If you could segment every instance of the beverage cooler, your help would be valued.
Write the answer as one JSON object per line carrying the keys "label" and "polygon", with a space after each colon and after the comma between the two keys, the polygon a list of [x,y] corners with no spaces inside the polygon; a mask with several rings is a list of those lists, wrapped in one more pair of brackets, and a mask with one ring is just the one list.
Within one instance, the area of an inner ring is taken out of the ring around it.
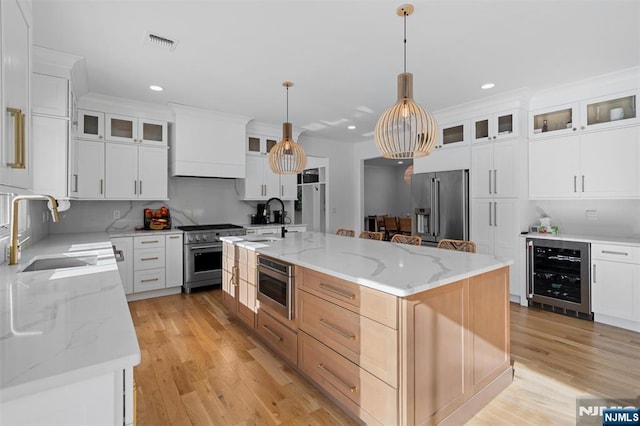
{"label": "beverage cooler", "polygon": [[590,244],[582,242],[527,238],[527,296],[530,306],[535,306],[554,311],[587,319],[592,319],[590,296]]}

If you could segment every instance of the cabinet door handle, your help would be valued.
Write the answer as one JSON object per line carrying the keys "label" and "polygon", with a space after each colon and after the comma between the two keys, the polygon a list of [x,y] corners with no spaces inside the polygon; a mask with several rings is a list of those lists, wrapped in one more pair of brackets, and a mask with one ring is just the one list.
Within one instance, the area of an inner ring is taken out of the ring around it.
{"label": "cabinet door handle", "polygon": [[159,278],[154,278],[152,279],[144,279],[140,281],[143,283],[159,281]]}
{"label": "cabinet door handle", "polygon": [[7,163],[7,167],[18,169],[26,169],[25,160],[25,127],[24,122],[25,114],[23,114],[21,109],[7,107],[6,110],[14,120],[14,162]]}
{"label": "cabinet door handle", "polygon": [[528,240],[527,245],[528,258],[527,261],[527,280],[528,294],[529,292],[528,298],[531,299],[534,295],[533,291],[534,273],[534,259],[533,242]]}
{"label": "cabinet door handle", "polygon": [[489,210],[489,226],[492,226],[492,211],[491,207],[492,202],[489,202],[488,206]]}
{"label": "cabinet door handle", "polygon": [[603,254],[620,255],[628,256],[628,252],[611,251],[607,250],[602,250],[601,253]]}
{"label": "cabinet door handle", "polygon": [[582,192],[585,192],[585,177],[586,176],[582,175],[581,180],[582,188]]}
{"label": "cabinet door handle", "polygon": [[155,243],[159,243],[159,240],[144,240],[146,241],[141,241],[141,244],[148,244]]}
{"label": "cabinet door handle", "polygon": [[280,336],[270,328],[266,325],[264,325],[263,323],[262,328],[266,331],[274,338],[278,341],[283,341],[283,338]]}
{"label": "cabinet door handle", "polygon": [[498,226],[497,221],[497,202],[493,202],[494,212],[494,216],[493,221],[494,219],[494,226],[496,227]]}
{"label": "cabinet door handle", "polygon": [[141,258],[142,262],[143,261],[158,260],[160,258],[156,256],[154,257],[149,257]]}
{"label": "cabinet door handle", "polygon": [[134,194],[137,195],[137,181],[134,180]]}
{"label": "cabinet door handle", "polygon": [[330,285],[324,283],[320,283],[320,287],[321,287],[329,292],[333,293],[350,300],[354,300],[355,298],[355,294],[351,293],[345,291]]}
{"label": "cabinet door handle", "polygon": [[574,192],[577,192],[577,176],[574,175]]}
{"label": "cabinet door handle", "polygon": [[141,180],[137,182],[139,182],[139,195],[142,195],[143,192],[142,187],[142,182]]}
{"label": "cabinet door handle", "polygon": [[100,179],[100,194],[103,195],[104,193],[104,180],[102,179]]}
{"label": "cabinet door handle", "polygon": [[493,186],[494,184],[493,193],[496,194],[497,194],[497,169],[494,169],[493,174],[494,172]]}
{"label": "cabinet door handle", "polygon": [[281,191],[280,196],[283,197],[284,193],[284,185],[281,185]]}
{"label": "cabinet door handle", "polygon": [[74,190],[73,188],[72,192],[78,192],[78,174],[74,174],[73,176],[74,180]]}
{"label": "cabinet door handle", "polygon": [[325,372],[335,380],[339,382],[348,390],[352,393],[354,393],[357,389],[357,387],[355,386],[350,385],[345,382],[331,371],[325,367],[323,363],[319,363],[321,364],[318,364],[318,369],[319,368]]}
{"label": "cabinet door handle", "polygon": [[178,239],[181,237],[179,236],[171,236],[168,238],[173,239]]}
{"label": "cabinet door handle", "polygon": [[348,339],[354,341],[356,340],[356,336],[348,333],[331,324],[327,322],[323,319],[321,318],[319,321],[323,326]]}
{"label": "cabinet door handle", "polygon": [[493,193],[492,192],[492,171],[490,170],[488,170],[488,176],[489,182],[488,180],[489,186],[489,194]]}
{"label": "cabinet door handle", "polygon": [[596,283],[596,264],[593,264],[592,269],[593,283]]}

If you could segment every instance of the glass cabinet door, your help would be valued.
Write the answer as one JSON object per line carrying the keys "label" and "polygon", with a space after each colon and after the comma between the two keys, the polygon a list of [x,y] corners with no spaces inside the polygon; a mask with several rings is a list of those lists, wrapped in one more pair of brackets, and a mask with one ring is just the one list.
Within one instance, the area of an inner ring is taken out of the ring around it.
{"label": "glass cabinet door", "polygon": [[492,138],[491,121],[492,120],[491,116],[486,116],[474,120],[472,132],[473,132],[473,141],[476,142],[488,141]]}
{"label": "glass cabinet door", "polygon": [[504,139],[518,137],[517,126],[517,110],[500,113],[497,113],[477,118],[472,122],[473,142],[482,142],[492,140]]}
{"label": "glass cabinet door", "polygon": [[441,126],[440,135],[436,148],[453,147],[468,143],[468,124],[467,120],[462,122],[455,122],[446,124]]}
{"label": "glass cabinet door", "polygon": [[104,113],[84,110],[78,110],[78,137],[83,139],[98,140],[104,140]]}
{"label": "glass cabinet door", "polygon": [[578,130],[577,115],[577,105],[573,104],[569,104],[551,109],[537,111],[530,113],[529,134],[530,138],[536,138],[561,135]]}
{"label": "glass cabinet door", "polygon": [[248,137],[247,148],[247,152],[256,153],[260,153],[260,148],[261,142],[259,137],[251,136]]}
{"label": "glass cabinet door", "polygon": [[252,153],[265,155],[269,153],[272,148],[276,145],[279,140],[278,138],[258,135],[249,135],[247,139],[247,152]]}
{"label": "glass cabinet door", "polygon": [[167,123],[162,121],[158,121],[139,118],[138,121],[138,137],[140,142],[148,144],[165,145],[168,143],[167,136]]}
{"label": "glass cabinet door", "polygon": [[631,124],[637,121],[637,97],[635,92],[628,92],[601,98],[589,100],[583,103],[582,113],[585,118],[583,124],[586,128],[597,127],[612,127],[622,125]]}
{"label": "glass cabinet door", "polygon": [[107,129],[106,139],[111,141],[128,142],[138,142],[137,118],[125,116],[106,114],[106,131]]}

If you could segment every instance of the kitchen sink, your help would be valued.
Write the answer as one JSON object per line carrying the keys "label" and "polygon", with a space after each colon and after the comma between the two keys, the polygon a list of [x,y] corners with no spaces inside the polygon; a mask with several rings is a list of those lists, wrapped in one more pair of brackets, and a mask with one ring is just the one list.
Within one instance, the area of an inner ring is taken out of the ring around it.
{"label": "kitchen sink", "polygon": [[56,257],[36,258],[20,272],[42,271],[45,270],[71,268],[95,265],[97,262],[97,255],[86,255],[84,256],[64,256]]}

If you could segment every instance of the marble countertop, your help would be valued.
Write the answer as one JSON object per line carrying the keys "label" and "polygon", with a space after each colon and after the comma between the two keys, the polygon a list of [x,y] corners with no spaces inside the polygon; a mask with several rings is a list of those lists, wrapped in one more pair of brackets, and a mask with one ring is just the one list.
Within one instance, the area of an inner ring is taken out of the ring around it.
{"label": "marble countertop", "polygon": [[521,234],[521,238],[528,238],[545,239],[565,241],[572,241],[592,243],[611,244],[629,246],[640,246],[640,237],[636,236],[624,237],[606,236],[594,236],[574,234],[560,234],[556,235],[536,233],[530,233],[526,234]]}
{"label": "marble countertop", "polygon": [[[269,224],[243,224],[239,225],[242,226],[248,229],[258,229],[268,227],[268,228],[279,227],[282,225],[278,223],[271,223]],[[307,226],[307,224],[291,223],[285,223],[285,227],[292,226]]]}
{"label": "marble countertop", "polygon": [[[140,363],[140,350],[108,235],[104,233],[90,234],[83,233],[52,235],[23,250],[21,262],[17,265],[0,265],[0,402],[9,400],[133,366]],[[27,272],[21,272],[33,258],[49,257],[63,253],[67,255],[96,255],[96,265],[72,268]]]}
{"label": "marble countertop", "polygon": [[513,264],[512,259],[503,259],[481,254],[473,254],[422,246],[416,246],[312,232],[301,232],[287,235],[284,239],[272,241],[254,241],[262,238],[225,237],[221,239],[254,250],[261,255],[265,255],[353,282],[397,296],[404,297],[432,289],[469,277]]}

